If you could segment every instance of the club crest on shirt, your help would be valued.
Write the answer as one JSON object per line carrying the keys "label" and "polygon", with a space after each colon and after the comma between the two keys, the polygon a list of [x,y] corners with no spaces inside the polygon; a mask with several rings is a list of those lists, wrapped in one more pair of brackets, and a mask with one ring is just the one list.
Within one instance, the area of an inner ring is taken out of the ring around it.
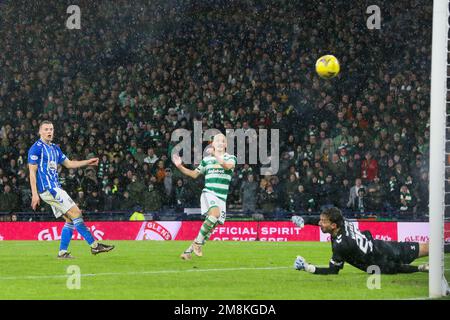
{"label": "club crest on shirt", "polygon": [[48,168],[52,170],[57,170],[57,163],[54,161],[50,161],[48,165]]}

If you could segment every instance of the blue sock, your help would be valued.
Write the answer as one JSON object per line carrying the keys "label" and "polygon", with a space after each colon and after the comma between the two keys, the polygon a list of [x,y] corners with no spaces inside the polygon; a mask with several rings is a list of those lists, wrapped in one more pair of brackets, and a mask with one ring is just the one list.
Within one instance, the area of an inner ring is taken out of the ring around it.
{"label": "blue sock", "polygon": [[72,237],[74,229],[74,224],[72,223],[68,223],[66,222],[62,230],[60,246],[60,251],[67,251],[68,247]]}
{"label": "blue sock", "polygon": [[74,224],[76,229],[81,236],[86,240],[89,245],[92,245],[95,241],[91,233],[85,225],[82,217],[80,217],[72,220]]}

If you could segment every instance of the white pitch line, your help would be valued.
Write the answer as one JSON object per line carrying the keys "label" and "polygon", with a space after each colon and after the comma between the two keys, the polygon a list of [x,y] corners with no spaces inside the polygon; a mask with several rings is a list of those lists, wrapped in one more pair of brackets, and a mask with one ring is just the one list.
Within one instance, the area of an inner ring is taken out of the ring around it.
{"label": "white pitch line", "polygon": [[[173,273],[196,272],[209,272],[234,271],[257,270],[272,270],[287,269],[291,269],[291,267],[282,266],[284,267],[261,267],[251,268],[247,267],[239,268],[227,268],[205,269],[199,269],[177,270],[170,270],[148,271],[139,272],[111,273],[99,273],[81,274],[80,277],[110,276],[136,275],[145,275],[164,274]],[[45,275],[13,277],[0,277],[0,281],[7,280],[25,280],[48,279],[66,278],[70,275]]]}

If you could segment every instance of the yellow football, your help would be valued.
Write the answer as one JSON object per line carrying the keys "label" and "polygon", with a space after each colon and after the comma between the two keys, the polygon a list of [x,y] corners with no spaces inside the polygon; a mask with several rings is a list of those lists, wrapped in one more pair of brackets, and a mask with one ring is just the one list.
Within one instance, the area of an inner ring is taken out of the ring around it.
{"label": "yellow football", "polygon": [[324,55],[317,60],[316,65],[316,71],[319,76],[323,78],[328,79],[332,78],[338,75],[340,70],[340,65],[338,60],[335,56],[331,55]]}

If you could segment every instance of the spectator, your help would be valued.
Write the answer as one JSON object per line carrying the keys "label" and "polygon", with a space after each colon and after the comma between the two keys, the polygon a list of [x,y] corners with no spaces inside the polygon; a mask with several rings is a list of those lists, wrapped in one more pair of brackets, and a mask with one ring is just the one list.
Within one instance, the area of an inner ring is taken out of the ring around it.
{"label": "spectator", "polygon": [[178,211],[182,211],[184,207],[186,207],[188,202],[188,198],[190,197],[187,189],[185,188],[183,179],[179,178],[180,179],[177,179],[175,188],[174,192],[174,196],[175,208]]}
{"label": "spectator", "polygon": [[146,189],[145,184],[139,179],[138,178],[136,174],[133,174],[132,177],[131,182],[128,184],[127,189],[128,193],[129,191],[130,198],[133,202],[135,204],[140,204],[142,205],[144,198],[144,192]]}
{"label": "spectator", "polygon": [[[100,162],[99,160],[98,172],[97,176],[101,179],[105,175],[106,175],[108,171],[110,166],[110,162],[107,155],[105,154],[103,155],[102,156]],[[69,169],[69,175],[73,176],[72,177],[73,179],[74,175],[74,171],[73,169]]]}
{"label": "spectator", "polygon": [[320,197],[319,203],[320,207],[334,205],[338,202],[336,195],[337,191],[333,180],[333,176],[331,175],[327,175],[325,179],[325,182],[321,185],[319,193],[319,199]]}
{"label": "spectator", "polygon": [[328,167],[330,171],[333,175],[335,177],[339,180],[343,178],[345,176],[346,172],[346,167],[344,163],[343,164],[337,153],[333,153],[331,157],[331,161],[328,165]]}
{"label": "spectator", "polygon": [[370,152],[366,152],[365,156],[365,160],[362,161],[361,170],[361,177],[366,180],[366,183],[371,183],[374,179],[378,174],[378,164],[376,160],[372,158],[372,153]]}
{"label": "spectator", "polygon": [[365,189],[366,188],[363,184],[362,186],[362,182],[360,178],[356,178],[358,179],[355,179],[355,184],[350,190],[349,199],[347,203],[347,207],[355,209],[354,208],[358,207],[358,203],[356,201],[359,194],[358,192],[361,188]]}
{"label": "spectator", "polygon": [[303,185],[299,185],[297,191],[299,191],[295,194],[294,198],[295,204],[295,211],[298,212],[306,212],[310,213],[315,212],[317,208],[316,201],[312,195],[307,192],[306,191]]}
{"label": "spectator", "polygon": [[0,212],[10,212],[15,211],[18,209],[19,201],[17,194],[13,193],[10,185],[5,185],[3,191],[0,195]]}
{"label": "spectator", "polygon": [[148,189],[144,194],[144,210],[148,212],[152,212],[161,210],[163,201],[163,196],[158,189],[154,187],[154,186],[151,182],[148,187]]}
{"label": "spectator", "polygon": [[112,186],[111,188],[111,192],[114,196],[114,194],[118,194],[120,195],[123,191],[120,182],[119,178],[115,177],[113,180]]}
{"label": "spectator", "polygon": [[142,208],[143,207],[137,206],[133,209],[135,210],[132,215],[131,215],[129,220],[132,221],[145,221],[145,217],[142,211],[143,211]]}
{"label": "spectator", "polygon": [[81,186],[83,191],[88,194],[92,192],[97,189],[98,185],[99,185],[98,180],[95,173],[95,170],[91,168],[87,168],[83,177],[81,181]]}
{"label": "spectator", "polygon": [[159,158],[155,153],[153,148],[149,148],[147,151],[147,155],[144,159],[144,161],[145,163],[153,165],[154,164],[159,160]]}
{"label": "spectator", "polygon": [[135,158],[139,165],[143,165],[144,161],[146,157],[146,156],[143,152],[142,148],[141,147],[137,147],[136,152],[133,156],[134,156],[134,160]]}
{"label": "spectator", "polygon": [[400,189],[399,204],[399,209],[401,213],[415,213],[415,209],[416,201],[411,193],[409,189],[406,185],[402,185]]}
{"label": "spectator", "polygon": [[278,198],[272,186],[272,185],[269,184],[266,188],[266,189],[260,192],[259,197],[260,208],[262,212],[264,215],[269,214],[275,211],[276,208],[278,203]]}
{"label": "spectator", "polygon": [[79,190],[76,197],[75,202],[80,209],[80,210],[84,210],[83,211],[87,209],[87,204],[86,200],[85,193],[83,190]]}
{"label": "spectator", "polygon": [[174,185],[173,181],[173,177],[171,168],[166,168],[165,171],[165,175],[163,183],[164,188],[164,192],[165,198],[164,203],[171,205],[171,203],[173,196],[173,185]]}
{"label": "spectator", "polygon": [[166,169],[165,171],[164,161],[161,160],[157,162],[157,167],[155,170],[155,176],[157,180],[158,183],[163,183],[164,180],[166,175]]}
{"label": "spectator", "polygon": [[420,179],[418,183],[417,194],[417,213],[423,213],[421,214],[428,212],[429,198],[429,189],[428,178],[428,174],[427,172],[423,172],[420,177]]}
{"label": "spectator", "polygon": [[238,178],[241,180],[246,181],[248,176],[248,175],[253,174],[253,168],[247,163],[246,163],[241,166],[239,166],[235,169],[238,171]]}
{"label": "spectator", "polygon": [[126,191],[122,194],[124,195],[117,198],[118,202],[116,203],[115,207],[122,211],[131,211],[131,210],[136,204],[136,203],[131,197],[129,192],[127,191]]}
{"label": "spectator", "polygon": [[86,210],[96,212],[105,210],[104,209],[104,204],[103,200],[100,196],[98,191],[96,190],[92,190],[92,191],[86,198],[85,207],[86,205]]}
{"label": "spectator", "polygon": [[372,183],[369,184],[367,188],[366,203],[366,208],[370,211],[380,211],[384,210],[384,203],[386,195],[386,193],[383,186],[380,182],[380,179],[376,176],[375,176]]}
{"label": "spectator", "polygon": [[350,192],[351,187],[350,183],[348,179],[343,179],[340,184],[337,188],[337,203],[345,212],[345,208],[348,208],[348,200]]}
{"label": "spectator", "polygon": [[258,193],[258,185],[256,181],[254,181],[254,177],[252,173],[247,175],[247,180],[242,183],[240,190],[240,197],[242,205],[242,211],[245,213],[254,213],[256,210],[256,205]]}
{"label": "spectator", "polygon": [[298,180],[295,174],[291,174],[289,175],[289,179],[286,183],[285,188],[285,197],[284,201],[286,201],[286,203],[294,203],[294,195],[296,192],[298,188]]}
{"label": "spectator", "polygon": [[354,212],[363,213],[366,211],[366,198],[365,194],[366,194],[364,186],[363,188],[359,188],[357,192],[358,192],[356,197],[354,201],[352,209]]}

